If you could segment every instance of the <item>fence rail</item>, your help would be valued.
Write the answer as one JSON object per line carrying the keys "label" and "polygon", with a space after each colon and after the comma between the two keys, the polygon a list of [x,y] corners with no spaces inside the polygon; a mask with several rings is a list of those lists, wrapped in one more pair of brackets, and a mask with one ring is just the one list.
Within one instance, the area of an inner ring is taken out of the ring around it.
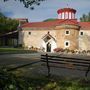
{"label": "fence rail", "polygon": [[41,55],[41,61],[46,63],[46,64],[48,71],[48,76],[50,76],[50,67],[64,68],[66,68],[74,70],[74,69],[79,70],[85,71],[85,77],[87,77],[88,73],[90,70],[90,59],[77,58],[76,56],[76,58],[70,57],[54,56],[53,54],[53,56],[51,55],[45,54],[47,55]]}

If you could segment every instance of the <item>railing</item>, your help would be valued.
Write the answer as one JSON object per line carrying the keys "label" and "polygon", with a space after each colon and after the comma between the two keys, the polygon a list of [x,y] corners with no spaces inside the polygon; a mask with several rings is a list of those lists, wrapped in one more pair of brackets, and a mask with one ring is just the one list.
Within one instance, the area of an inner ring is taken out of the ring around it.
{"label": "railing", "polygon": [[88,73],[90,70],[90,59],[84,59],[78,58],[68,57],[56,56],[52,55],[54,56],[50,55],[46,54],[47,55],[41,55],[41,61],[46,63],[48,71],[48,76],[50,76],[50,67],[64,68],[66,68],[74,70],[74,69],[78,70],[85,71],[85,77],[87,77]]}

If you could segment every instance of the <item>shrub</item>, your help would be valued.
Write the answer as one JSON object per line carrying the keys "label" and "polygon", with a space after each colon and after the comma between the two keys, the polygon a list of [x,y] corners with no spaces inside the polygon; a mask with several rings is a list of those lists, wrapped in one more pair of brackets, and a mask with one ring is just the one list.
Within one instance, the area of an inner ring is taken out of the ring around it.
{"label": "shrub", "polygon": [[69,51],[70,53],[70,50],[66,48],[65,50],[64,48],[64,52],[68,53]]}
{"label": "shrub", "polygon": [[61,48],[56,48],[55,47],[54,52],[62,52],[65,51]]}
{"label": "shrub", "polygon": [[[30,86],[29,83],[23,78],[18,77],[16,75],[10,72],[8,72],[6,68],[0,68],[0,90],[28,90],[28,88],[30,88]],[[29,89],[30,90],[30,89]]]}
{"label": "shrub", "polygon": [[85,53],[88,51],[84,50],[82,52],[83,54],[87,54]]}
{"label": "shrub", "polygon": [[71,53],[75,53],[75,51],[74,50],[70,50]]}
{"label": "shrub", "polygon": [[90,50],[87,50],[87,53],[90,53]]}

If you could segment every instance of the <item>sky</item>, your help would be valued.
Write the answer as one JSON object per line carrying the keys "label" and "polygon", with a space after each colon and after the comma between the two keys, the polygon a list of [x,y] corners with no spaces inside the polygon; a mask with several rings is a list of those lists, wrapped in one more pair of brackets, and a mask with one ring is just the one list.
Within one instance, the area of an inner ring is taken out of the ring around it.
{"label": "sky", "polygon": [[[24,5],[17,0],[18,1],[10,0],[7,2],[3,2],[3,0],[0,0],[0,12],[4,13],[7,17],[16,18],[28,18],[29,22],[40,22],[49,18],[56,18],[58,17],[57,10],[63,8],[70,7],[68,8],[73,8],[77,10],[76,17],[79,19],[82,15],[82,14],[86,13],[84,14],[88,14],[89,11],[90,13],[90,0],[47,0],[41,3],[40,6],[35,6],[35,9],[34,10],[30,10],[30,8],[25,8]],[[67,5],[68,3],[68,7]]]}

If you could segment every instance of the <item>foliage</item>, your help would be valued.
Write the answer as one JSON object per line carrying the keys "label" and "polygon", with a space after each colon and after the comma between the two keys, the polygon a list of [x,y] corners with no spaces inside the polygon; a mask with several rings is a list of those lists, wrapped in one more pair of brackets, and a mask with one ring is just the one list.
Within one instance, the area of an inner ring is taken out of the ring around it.
{"label": "foliage", "polygon": [[0,11],[0,18],[5,18],[5,17]]}
{"label": "foliage", "polygon": [[0,17],[0,34],[2,34],[16,30],[17,30],[18,23],[19,22],[15,20],[10,18],[5,17],[1,12]]}
{"label": "foliage", "polygon": [[35,76],[33,77],[25,77],[25,73],[24,72],[22,78],[21,76],[17,76],[15,73],[9,72],[8,73],[7,68],[1,68],[0,71],[0,90],[2,89],[3,90],[90,90],[90,83],[89,79],[88,81],[86,81],[83,79],[73,78],[69,78],[54,76],[48,77],[48,78],[44,76],[41,76],[37,77],[38,73],[35,78]]}
{"label": "foliage", "polygon": [[44,22],[50,21],[54,21],[58,19],[53,18],[49,18],[49,19],[44,20]]}
{"label": "foliage", "polygon": [[83,14],[81,18],[80,19],[81,22],[90,22],[90,12],[87,14]]}
{"label": "foliage", "polygon": [[28,90],[29,86],[30,87],[27,81],[24,80],[26,79],[19,77],[18,77],[14,74],[10,72],[8,72],[6,68],[1,68],[0,71],[0,90],[2,89],[3,90]]}
{"label": "foliage", "polygon": [[[90,55],[90,50],[88,50],[88,49],[90,46],[90,45],[87,41],[87,38],[82,37],[84,38],[83,41],[85,39],[84,43],[85,41],[85,43],[88,47],[87,50],[72,50],[65,48],[67,49],[60,48],[56,48],[55,47],[54,52],[58,53],[67,54],[79,54],[84,55],[82,54],[86,55]],[[89,37],[88,39],[90,39]]]}
{"label": "foliage", "polygon": [[56,48],[55,47],[54,52],[63,52],[65,50],[62,48]]}
{"label": "foliage", "polygon": [[[23,3],[26,8],[29,8],[29,6],[31,10],[33,10],[35,5],[38,5],[39,6],[42,1],[46,1],[44,0],[14,0],[16,1],[20,1],[18,2]],[[3,0],[5,2],[10,0]]]}

